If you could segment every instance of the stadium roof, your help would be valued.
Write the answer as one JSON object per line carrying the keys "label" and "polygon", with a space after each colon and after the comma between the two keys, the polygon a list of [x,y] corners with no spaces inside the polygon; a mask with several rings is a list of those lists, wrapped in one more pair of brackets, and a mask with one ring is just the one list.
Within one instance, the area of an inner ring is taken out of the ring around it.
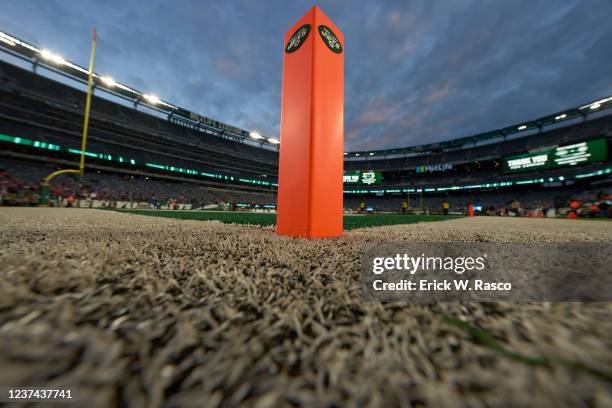
{"label": "stadium roof", "polygon": [[[391,149],[345,152],[345,159],[354,159],[411,155],[433,151],[459,148],[469,145],[509,136],[523,132],[528,132],[581,117],[586,118],[588,114],[612,108],[612,96],[604,98],[535,119],[526,121],[502,128],[478,134],[436,143]],[[168,120],[178,124],[235,140],[254,142],[263,145],[279,147],[279,139],[262,136],[257,132],[244,130],[181,108],[163,100],[153,94],[140,91],[118,82],[111,77],[94,73],[95,87],[133,102],[167,114]],[[87,81],[87,69],[71,62],[52,52],[35,46],[8,34],[0,31],[0,50],[30,62],[35,66],[42,65],[51,70],[73,79],[83,82]]]}

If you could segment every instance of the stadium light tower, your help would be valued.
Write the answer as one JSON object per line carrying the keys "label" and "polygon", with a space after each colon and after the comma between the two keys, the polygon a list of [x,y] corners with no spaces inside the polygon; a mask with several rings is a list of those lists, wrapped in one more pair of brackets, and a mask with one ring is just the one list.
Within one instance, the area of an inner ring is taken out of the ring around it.
{"label": "stadium light tower", "polygon": [[344,61],[344,36],[331,20],[315,5],[285,34],[284,49],[278,192],[278,210],[276,231],[278,235],[309,237],[326,237],[341,236],[343,232],[343,155]]}

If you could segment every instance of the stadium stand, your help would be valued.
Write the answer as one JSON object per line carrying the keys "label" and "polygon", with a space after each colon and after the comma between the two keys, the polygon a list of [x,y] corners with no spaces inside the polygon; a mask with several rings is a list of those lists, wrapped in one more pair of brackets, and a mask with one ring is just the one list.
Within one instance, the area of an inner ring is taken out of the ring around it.
{"label": "stadium stand", "polygon": [[[152,206],[177,201],[194,208],[241,203],[251,207],[270,208],[275,205],[278,167],[278,146],[248,141],[248,131],[217,123],[179,108],[167,112],[157,109],[145,109],[143,101],[106,97],[108,92],[101,86],[93,97],[87,152],[87,165],[84,177],[60,176],[51,190],[55,198],[71,195],[84,200],[94,194],[98,199],[146,202]],[[606,111],[612,104],[610,98],[527,122],[519,132],[516,126],[439,143],[395,149],[364,152],[346,152],[345,157],[345,172],[380,172],[381,184],[345,184],[345,210],[357,209],[364,203],[378,211],[398,211],[404,201],[410,201],[410,209],[437,212],[442,202],[448,200],[452,211],[464,212],[469,204],[497,210],[519,206],[523,209],[562,207],[573,197],[591,197],[609,194],[611,168],[609,155],[603,160],[571,166],[513,173],[504,171],[503,161],[505,157],[586,141],[612,138],[612,115]],[[85,94],[79,88],[83,79],[67,71],[61,72],[37,60],[31,70],[0,60],[0,169],[4,169],[1,183],[3,204],[35,205],[41,178],[59,168],[74,167],[79,153]],[[61,81],[43,74],[45,68],[63,77]],[[443,166],[440,171],[418,171],[427,166]]]}
{"label": "stadium stand", "polygon": [[[144,176],[124,175],[116,173],[103,173],[98,171],[86,173],[82,180],[79,175],[65,176],[53,186],[51,193],[52,200],[62,200],[71,195],[78,199],[94,199],[104,201],[146,202],[154,206],[164,205],[172,200],[185,204],[189,204],[191,209],[215,206],[221,208],[232,203],[246,204],[260,207],[273,205],[276,200],[273,192],[256,192],[214,188],[187,182],[171,181]],[[36,163],[27,163],[22,161],[0,160],[0,198],[3,205],[23,205],[32,206],[37,205],[40,180],[57,167]]]}
{"label": "stadium stand", "polygon": [[[191,130],[156,117],[100,98],[95,97],[92,106],[89,150],[109,154],[121,155],[148,162],[153,156],[159,163],[187,167],[196,165],[203,170],[246,175],[258,177],[262,174],[274,174],[278,158],[277,152],[230,141]],[[4,62],[0,62],[0,76],[2,133],[16,135],[75,149],[80,148],[80,135],[82,119],[82,104],[76,101],[85,101],[85,94],[60,83]]]}
{"label": "stadium stand", "polygon": [[377,156],[370,157],[366,156],[361,160],[354,160],[350,158],[345,161],[345,170],[355,170],[366,169],[382,171],[414,169],[418,165],[434,165],[440,163],[467,164],[494,159],[498,159],[502,157],[539,149],[548,146],[561,145],[584,140],[599,136],[612,134],[612,117],[608,115],[603,117],[593,119],[568,126],[510,140],[502,141],[496,143],[448,151],[435,151],[410,157],[394,158],[388,158]]}
{"label": "stadium stand", "polygon": [[[469,203],[482,208],[481,212],[486,213],[487,209],[492,209],[492,214],[499,215],[499,211],[512,209],[514,204],[524,211],[566,208],[572,199],[577,199],[586,203],[599,200],[601,196],[612,196],[612,188],[607,188],[596,190],[586,190],[580,188],[546,191],[536,191],[530,190],[511,192],[485,191],[478,194],[456,194],[440,196],[423,196],[422,203],[422,209],[430,213],[440,213],[443,201],[448,201],[450,205],[450,210],[459,213],[466,213]],[[376,211],[393,212],[399,212],[402,204],[407,198],[394,196],[379,197],[373,196],[345,198],[345,207],[357,211],[362,201],[368,207],[372,208]],[[421,202],[418,194],[408,198],[413,211],[419,211],[421,207]]]}

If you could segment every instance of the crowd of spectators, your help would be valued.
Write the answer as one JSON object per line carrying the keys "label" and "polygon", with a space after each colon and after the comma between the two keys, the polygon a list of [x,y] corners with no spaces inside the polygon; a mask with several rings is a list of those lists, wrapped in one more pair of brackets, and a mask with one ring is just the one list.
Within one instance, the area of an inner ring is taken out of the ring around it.
{"label": "crowd of spectators", "polygon": [[570,190],[561,191],[557,190],[523,191],[518,192],[506,191],[487,192],[466,194],[440,195],[385,196],[381,197],[371,196],[345,198],[344,205],[348,211],[356,213],[389,212],[441,214],[468,214],[471,206],[475,215],[515,216],[522,217],[555,217],[559,216],[571,218],[584,217],[612,217],[612,189],[602,189],[592,191]]}
{"label": "crowd of spectators", "polygon": [[[547,216],[588,217],[612,217],[612,189],[591,191],[538,189],[517,192],[503,191],[441,195],[381,196],[345,197],[344,206],[346,210],[357,213],[380,212],[467,214],[471,205],[476,215],[520,216],[539,217]],[[129,202],[148,203],[151,208],[178,208],[178,204],[188,204],[192,208],[203,208],[214,206],[225,209],[254,207],[259,206],[272,206],[276,204],[275,193],[242,191],[207,187],[193,183],[151,178],[144,176],[89,171],[83,176],[76,174],[61,175],[51,183],[48,193],[49,202],[56,206],[75,206],[82,200],[109,202]],[[0,162],[0,205],[36,206],[40,204],[41,180],[53,171],[55,167],[12,162]]]}
{"label": "crowd of spectators", "polygon": [[[49,201],[52,205],[75,206],[77,200],[87,200],[133,202],[148,202],[153,208],[167,205],[190,204],[192,208],[197,208],[215,205],[223,206],[231,204],[242,203],[257,205],[269,205],[276,201],[273,193],[242,191],[208,187],[193,183],[156,179],[146,176],[92,172],[86,172],[82,178],[80,174],[66,174],[58,176],[50,184],[48,194]],[[11,163],[0,163],[0,205],[36,206],[40,203],[41,189],[41,180],[56,168],[41,167]]]}

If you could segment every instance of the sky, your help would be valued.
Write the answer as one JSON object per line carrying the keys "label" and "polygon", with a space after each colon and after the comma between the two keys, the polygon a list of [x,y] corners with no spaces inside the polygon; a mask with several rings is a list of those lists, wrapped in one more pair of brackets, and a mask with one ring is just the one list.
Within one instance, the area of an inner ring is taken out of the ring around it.
{"label": "sky", "polygon": [[88,66],[91,27],[98,27],[96,72],[195,112],[270,137],[279,137],[283,44],[284,33],[315,3],[335,22],[345,36],[345,149],[349,151],[404,147],[457,138],[504,127],[612,95],[612,0],[435,0],[363,1],[351,0],[311,2],[282,0],[148,1],[109,0],[2,0],[0,30],[52,51],[82,66]]}

